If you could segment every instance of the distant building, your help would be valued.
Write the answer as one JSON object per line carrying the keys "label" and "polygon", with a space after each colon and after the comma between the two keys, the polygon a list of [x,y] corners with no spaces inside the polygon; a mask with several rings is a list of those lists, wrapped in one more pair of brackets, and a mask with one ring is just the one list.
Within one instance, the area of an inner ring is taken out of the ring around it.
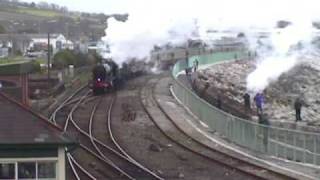
{"label": "distant building", "polygon": [[98,42],[92,41],[90,43],[89,41],[87,48],[89,53],[97,53],[98,49]]}
{"label": "distant building", "polygon": [[88,48],[88,52],[91,53],[106,54],[110,54],[110,49],[108,43],[107,43],[103,41],[91,41],[90,43],[89,41],[87,48]]}
{"label": "distant building", "polygon": [[[31,42],[28,49],[29,54],[31,54],[35,52],[43,52],[47,50],[48,40],[48,34],[28,34],[28,36],[31,40]],[[74,50],[74,45],[71,41],[66,39],[64,35],[60,34],[50,34],[50,45],[52,48],[52,49],[53,55],[61,50],[66,49]]]}
{"label": "distant building", "polygon": [[43,118],[24,106],[14,101],[4,94],[0,93],[0,175],[0,179],[53,179],[66,180],[66,155],[65,148],[74,148],[77,144],[63,133],[62,131]]}
{"label": "distant building", "polygon": [[0,47],[0,58],[4,58],[9,56],[9,48],[4,47]]}
{"label": "distant building", "polygon": [[[24,54],[28,56],[33,56],[37,57],[42,56],[46,56],[46,52],[48,48],[47,46],[48,42],[48,34],[0,34],[0,48],[8,48],[8,52],[6,49],[0,50],[0,57],[3,56],[7,56],[7,52],[9,56],[11,52],[13,56],[14,55],[19,52],[19,53]],[[50,46],[51,44],[53,55],[61,50],[66,49],[74,50],[74,43],[71,41],[66,39],[64,35],[60,34],[50,34]]]}
{"label": "distant building", "polygon": [[29,44],[31,41],[31,40],[27,35],[23,34],[0,34],[0,48],[2,49],[0,53],[0,58],[2,53],[3,58],[4,57],[6,57],[10,55],[10,53],[13,55],[17,53],[21,53],[21,54],[26,51],[29,46]]}
{"label": "distant building", "polygon": [[223,38],[216,40],[215,39],[212,43],[212,47],[217,50],[225,50],[230,51],[243,50],[247,48],[246,46],[246,42],[244,42],[241,38],[237,38],[223,37]]}

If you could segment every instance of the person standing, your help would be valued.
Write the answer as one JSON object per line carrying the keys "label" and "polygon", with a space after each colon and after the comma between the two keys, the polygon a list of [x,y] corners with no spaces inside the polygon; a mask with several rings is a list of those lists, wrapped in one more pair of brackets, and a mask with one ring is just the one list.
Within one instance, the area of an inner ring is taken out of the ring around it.
{"label": "person standing", "polygon": [[262,93],[259,92],[255,95],[254,99],[257,109],[257,113],[258,115],[262,115],[263,111],[263,108],[262,108],[264,101],[264,97]]}
{"label": "person standing", "polygon": [[194,72],[196,72],[198,68],[199,63],[197,59],[195,59],[194,64]]}
{"label": "person standing", "polygon": [[189,74],[189,69],[187,68],[185,68],[185,75],[188,76]]}
{"label": "person standing", "polygon": [[216,103],[216,107],[220,109],[222,109],[222,102],[220,93],[217,94]]}
{"label": "person standing", "polygon": [[192,82],[192,80],[190,72],[191,71],[190,68],[186,68],[185,71],[187,80],[190,85]]}
{"label": "person standing", "polygon": [[298,99],[297,97],[294,103],[294,107],[296,112],[296,122],[301,121],[302,121],[301,114],[302,102],[301,98],[298,97]]}
{"label": "person standing", "polygon": [[245,110],[247,111],[251,109],[250,100],[250,96],[247,92],[243,95]]}

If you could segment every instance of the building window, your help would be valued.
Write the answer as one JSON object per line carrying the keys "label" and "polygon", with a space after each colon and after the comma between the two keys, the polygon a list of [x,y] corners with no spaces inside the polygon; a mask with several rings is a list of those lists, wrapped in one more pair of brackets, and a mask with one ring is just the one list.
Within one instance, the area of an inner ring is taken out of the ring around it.
{"label": "building window", "polygon": [[9,180],[15,179],[15,164],[13,163],[1,163],[0,166],[0,179],[4,179]]}
{"label": "building window", "polygon": [[38,178],[54,178],[52,179],[56,178],[56,163],[54,162],[40,162],[36,163],[38,164]]}
{"label": "building window", "polygon": [[18,165],[18,178],[21,179],[25,179],[36,178],[36,163],[34,162],[19,162]]}
{"label": "building window", "polygon": [[2,163],[0,163],[0,180],[56,180],[57,175],[56,174],[56,168],[57,162],[55,161],[41,161],[35,162],[37,161],[30,162],[22,161],[18,162]]}

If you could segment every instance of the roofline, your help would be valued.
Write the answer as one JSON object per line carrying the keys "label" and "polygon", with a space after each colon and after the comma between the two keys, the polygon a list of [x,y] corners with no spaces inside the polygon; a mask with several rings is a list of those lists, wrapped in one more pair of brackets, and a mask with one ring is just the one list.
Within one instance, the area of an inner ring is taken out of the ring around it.
{"label": "roofline", "polygon": [[24,147],[26,148],[31,147],[29,148],[40,147],[44,148],[51,147],[63,147],[67,145],[68,146],[76,146],[79,144],[75,142],[61,143],[52,143],[48,142],[50,143],[1,143],[0,145],[1,145],[0,149],[12,148],[19,147]]}
{"label": "roofline", "polygon": [[[26,111],[30,113],[40,119],[44,123],[48,125],[55,130],[60,131],[58,132],[64,133],[63,129],[60,126],[56,125],[48,120],[45,116],[42,115],[37,113],[25,105],[10,97],[4,93],[0,91],[0,96],[4,97],[4,98],[13,103],[19,106],[25,110]],[[73,144],[79,144],[78,142],[74,141],[74,139],[69,137],[67,138],[71,141],[70,142],[60,143],[55,143],[58,144],[64,145]],[[52,144],[50,143],[43,143],[46,144]],[[35,145],[37,144],[32,144]]]}
{"label": "roofline", "polygon": [[61,127],[57,125],[56,125],[51,122],[44,116],[35,112],[31,109],[29,108],[25,105],[12,98],[4,93],[0,91],[0,95],[2,96],[11,102],[19,106],[33,115],[40,119],[44,121],[52,127],[56,129],[56,130],[63,131]]}

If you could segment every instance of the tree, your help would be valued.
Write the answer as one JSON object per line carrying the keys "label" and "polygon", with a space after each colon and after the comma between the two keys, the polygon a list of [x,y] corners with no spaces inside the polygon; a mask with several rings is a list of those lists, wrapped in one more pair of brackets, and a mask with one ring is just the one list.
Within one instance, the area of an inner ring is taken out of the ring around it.
{"label": "tree", "polygon": [[58,69],[62,69],[69,65],[74,65],[76,62],[76,57],[73,53],[72,51],[68,50],[64,50],[62,51],[61,51],[56,54],[55,55],[53,59],[53,66]]}
{"label": "tree", "polygon": [[36,6],[35,2],[31,2],[30,5],[30,7],[35,8]]}
{"label": "tree", "polygon": [[244,33],[242,32],[238,33],[237,36],[238,38],[242,38],[246,37]]}
{"label": "tree", "polygon": [[101,63],[102,61],[102,57],[96,53],[89,53],[88,58],[88,63],[91,64]]}
{"label": "tree", "polygon": [[32,71],[35,72],[40,72],[41,70],[40,62],[36,61],[37,60],[32,60],[31,63],[32,67]]}
{"label": "tree", "polygon": [[89,57],[87,55],[80,52],[76,54],[76,58],[77,60],[75,62],[75,67],[78,67],[83,66],[87,64],[88,64],[87,58]]}

